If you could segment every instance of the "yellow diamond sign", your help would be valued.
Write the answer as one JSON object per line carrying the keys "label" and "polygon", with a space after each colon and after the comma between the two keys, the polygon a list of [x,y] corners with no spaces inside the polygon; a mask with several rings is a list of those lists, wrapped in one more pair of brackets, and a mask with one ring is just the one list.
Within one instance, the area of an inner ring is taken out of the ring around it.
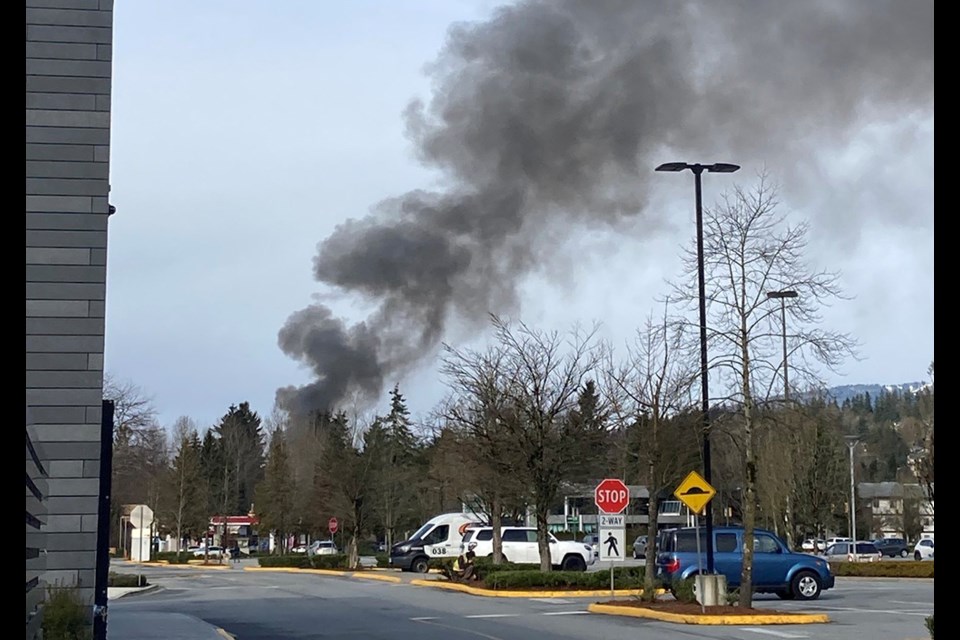
{"label": "yellow diamond sign", "polygon": [[710,500],[716,495],[716,490],[703,478],[695,471],[691,471],[675,491],[674,495],[681,501],[695,514],[699,514]]}

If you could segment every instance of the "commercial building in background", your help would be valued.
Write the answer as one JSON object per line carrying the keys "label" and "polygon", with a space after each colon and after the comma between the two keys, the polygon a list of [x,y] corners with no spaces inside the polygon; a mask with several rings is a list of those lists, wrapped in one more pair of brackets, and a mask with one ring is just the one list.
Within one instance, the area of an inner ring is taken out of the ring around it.
{"label": "commercial building in background", "polygon": [[[93,605],[98,563],[98,504],[100,497],[103,360],[107,246],[111,100],[113,0],[26,0],[26,393],[28,432],[35,440],[47,478],[43,499],[45,574],[32,585],[42,593],[44,580],[49,584],[78,585],[83,599]],[[28,548],[28,610],[31,579]]]}

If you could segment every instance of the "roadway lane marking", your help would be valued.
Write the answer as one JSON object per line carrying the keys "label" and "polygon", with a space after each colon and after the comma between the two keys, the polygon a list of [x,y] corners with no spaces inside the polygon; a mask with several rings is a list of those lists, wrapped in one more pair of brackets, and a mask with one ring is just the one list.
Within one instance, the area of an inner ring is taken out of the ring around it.
{"label": "roadway lane marking", "polygon": [[923,607],[928,607],[932,606],[931,603],[927,602],[905,601],[891,600],[889,602],[897,604],[901,604],[916,605]]}
{"label": "roadway lane marking", "polygon": [[436,617],[414,617],[409,619],[412,621],[416,621],[420,622],[434,620],[439,619]]}
{"label": "roadway lane marking", "polygon": [[762,634],[770,635],[778,637],[798,639],[796,638],[807,638],[810,636],[803,634],[796,634],[785,632],[766,629],[752,628],[743,627],[739,630]]}
{"label": "roadway lane marking", "polygon": [[567,615],[573,615],[586,614],[590,611],[582,610],[578,610],[576,611],[568,611],[546,612],[542,612],[541,616],[542,615],[550,616]]}
{"label": "roadway lane marking", "polygon": [[467,615],[463,617],[471,619],[484,618],[498,618],[517,617],[522,614],[508,613],[497,613],[495,614],[481,614]]}
{"label": "roadway lane marking", "polygon": [[549,604],[571,604],[571,600],[560,598],[531,598],[530,600],[535,602],[539,602]]}

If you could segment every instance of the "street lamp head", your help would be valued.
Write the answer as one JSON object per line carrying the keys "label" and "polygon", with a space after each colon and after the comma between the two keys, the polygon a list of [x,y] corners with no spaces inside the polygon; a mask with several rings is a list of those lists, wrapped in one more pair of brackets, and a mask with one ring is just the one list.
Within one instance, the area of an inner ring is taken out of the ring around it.
{"label": "street lamp head", "polygon": [[662,164],[655,169],[655,171],[662,172],[678,172],[682,171],[686,169],[690,166],[686,163],[682,162],[674,162],[670,163],[666,163]]}
{"label": "street lamp head", "polygon": [[715,164],[705,166],[709,172],[724,173],[732,173],[738,171],[741,167],[738,165],[726,163],[713,163]]}
{"label": "street lamp head", "polygon": [[860,436],[854,435],[848,435],[844,437],[848,447],[852,449],[858,445],[860,441]]}
{"label": "street lamp head", "polygon": [[798,293],[793,290],[782,290],[780,291],[775,291],[767,292],[767,297],[772,299],[793,298],[798,297]]}

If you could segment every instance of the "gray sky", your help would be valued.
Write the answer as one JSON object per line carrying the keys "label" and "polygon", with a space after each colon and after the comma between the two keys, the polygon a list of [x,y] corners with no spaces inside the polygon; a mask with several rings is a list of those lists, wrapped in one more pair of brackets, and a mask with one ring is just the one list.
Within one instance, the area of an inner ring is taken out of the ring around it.
{"label": "gray sky", "polygon": [[680,249],[693,235],[692,177],[652,173],[665,161],[735,162],[744,168],[736,175],[704,177],[706,205],[735,183],[749,186],[764,168],[782,185],[781,207],[811,224],[809,257],[812,267],[840,271],[842,288],[852,297],[824,311],[824,325],[857,337],[863,358],[825,375],[830,384],[924,381],[933,352],[933,1],[913,3],[860,0],[788,3],[725,0],[704,4],[645,2],[523,2],[504,12],[496,2],[447,0],[324,2],[118,2],[115,13],[111,202],[119,209],[110,225],[106,370],[151,394],[165,426],[186,414],[204,428],[242,400],[266,417],[278,396],[299,406],[399,384],[415,414],[425,415],[444,394],[433,355],[440,339],[458,345],[482,343],[486,310],[517,317],[536,327],[564,329],[575,322],[603,322],[602,336],[619,343],[628,338],[679,273]]}

